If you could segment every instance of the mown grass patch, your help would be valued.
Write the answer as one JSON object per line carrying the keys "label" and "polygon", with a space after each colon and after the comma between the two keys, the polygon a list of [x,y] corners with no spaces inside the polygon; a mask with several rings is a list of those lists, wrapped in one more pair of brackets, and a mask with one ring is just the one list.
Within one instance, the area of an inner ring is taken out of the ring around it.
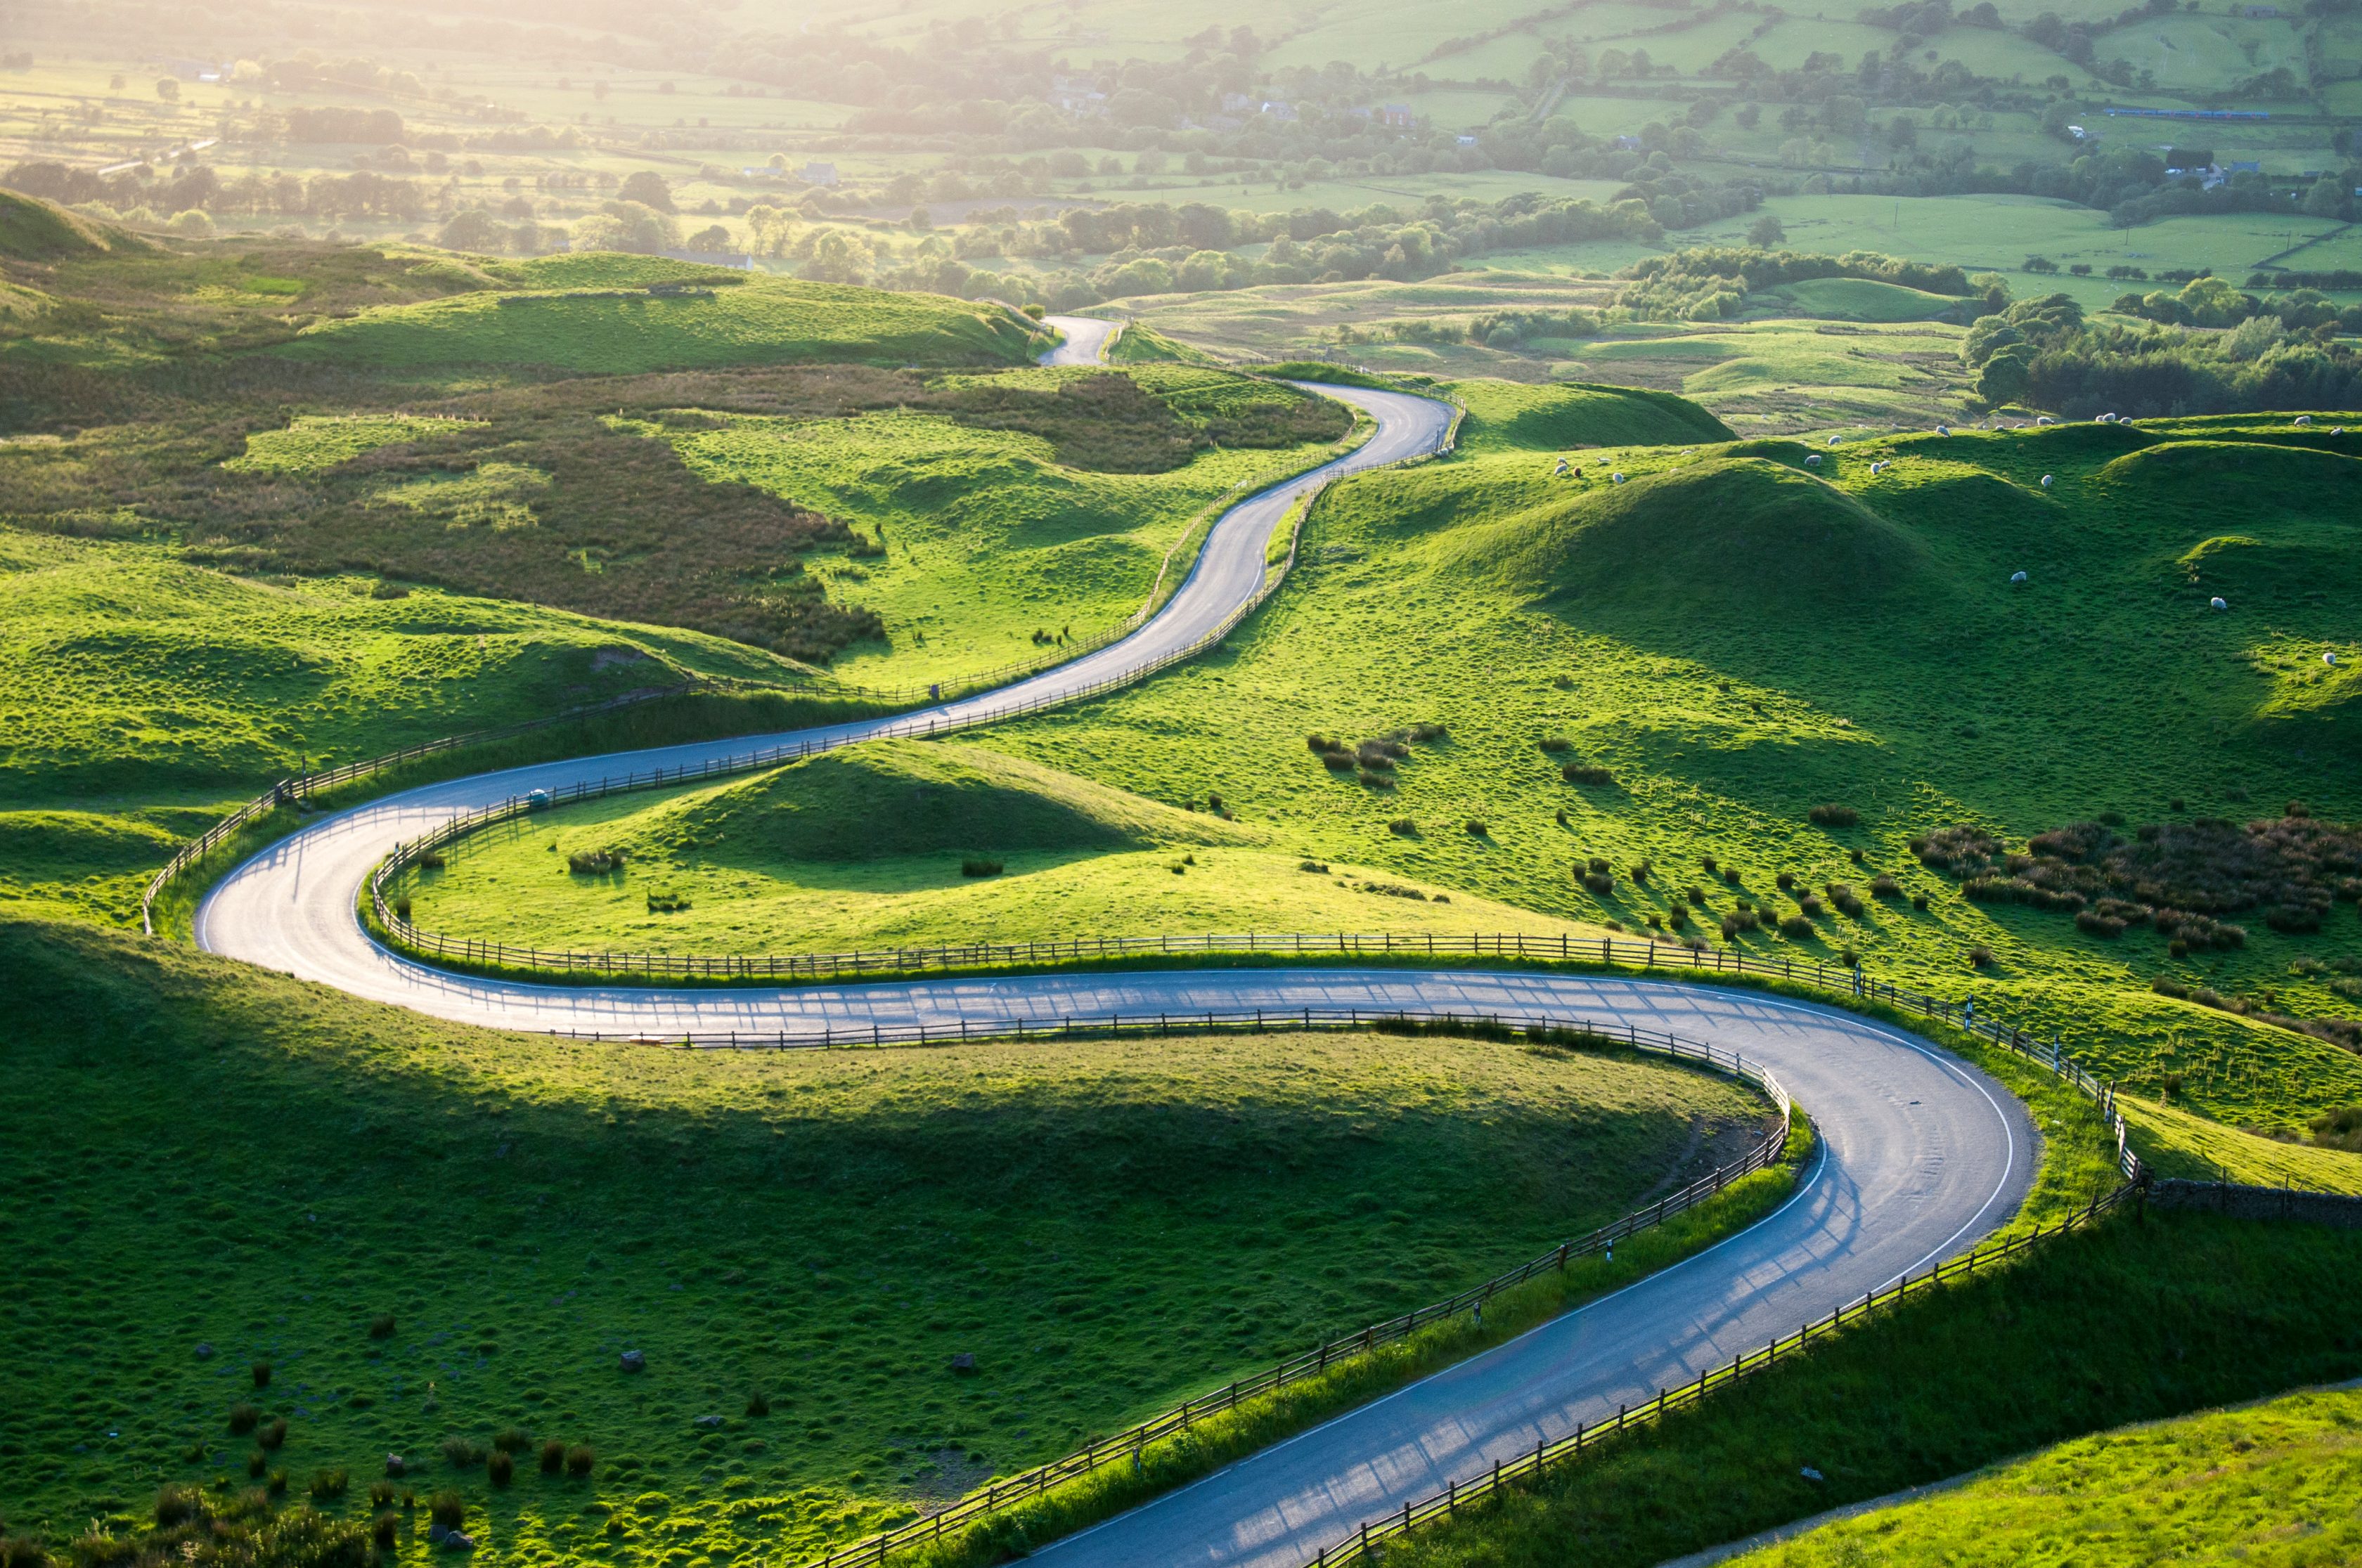
{"label": "mown grass patch", "polygon": [[[697,1054],[516,1039],[451,1027],[187,952],[64,925],[0,925],[0,960],[38,1027],[0,1065],[9,1205],[0,1232],[33,1287],[0,1305],[0,1326],[31,1353],[7,1435],[14,1526],[63,1533],[175,1482],[237,1474],[254,1439],[229,1425],[237,1405],[286,1431],[270,1464],[374,1478],[398,1452],[416,1489],[452,1488],[501,1550],[652,1562],[669,1551],[806,1551],[1226,1380],[1243,1368],[1473,1282],[1624,1210],[1648,1190],[1751,1139],[1762,1107],[1727,1081],[1644,1060],[1420,1036],[1295,1034],[856,1053]],[[507,1429],[596,1451],[587,1480],[519,1470],[506,1489],[441,1456],[447,1439],[484,1451]],[[134,1159],[159,1179],[127,1198],[117,1173]],[[1693,1117],[1720,1132],[1692,1151]],[[359,1492],[321,1506],[358,1515]]]}

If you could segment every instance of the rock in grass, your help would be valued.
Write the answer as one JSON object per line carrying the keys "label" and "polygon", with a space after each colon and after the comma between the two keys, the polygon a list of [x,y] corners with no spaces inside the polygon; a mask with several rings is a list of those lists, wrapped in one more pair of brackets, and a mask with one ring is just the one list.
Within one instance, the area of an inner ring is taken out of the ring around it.
{"label": "rock in grass", "polygon": [[723,1418],[718,1414],[709,1414],[694,1419],[693,1424],[701,1429],[718,1430],[723,1425]]}
{"label": "rock in grass", "polygon": [[950,1358],[950,1368],[955,1374],[972,1375],[977,1370],[977,1358],[973,1353],[956,1353]]}
{"label": "rock in grass", "polygon": [[194,1353],[197,1359],[201,1361],[209,1360],[215,1353],[214,1348],[210,1343],[201,1342],[195,1346]]}
{"label": "rock in grass", "polygon": [[643,1372],[646,1366],[645,1353],[638,1350],[625,1350],[621,1354],[619,1360],[620,1370],[624,1373],[633,1374]]}

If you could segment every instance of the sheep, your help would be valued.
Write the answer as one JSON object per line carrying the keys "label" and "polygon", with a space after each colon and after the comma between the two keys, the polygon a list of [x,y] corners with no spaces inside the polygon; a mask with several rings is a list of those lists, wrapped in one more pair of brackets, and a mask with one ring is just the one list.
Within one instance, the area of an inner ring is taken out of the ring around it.
{"label": "sheep", "polygon": [[1627,476],[1622,471],[1616,471],[1611,473],[1610,477],[1613,483],[1619,484],[1626,482]]}
{"label": "sheep", "polygon": [[2055,420],[2050,416],[2047,415],[2038,416],[2035,422],[2037,426],[2047,426],[2055,424]]}
{"label": "sheep", "polygon": [[2040,487],[2047,490],[2052,486],[2054,480],[2054,476],[2049,474],[2044,474],[2039,480]]}
{"label": "sheep", "polygon": [[1562,457],[1557,459],[1554,471],[1555,475],[1562,477],[1566,476],[1569,471],[1569,461]]}
{"label": "sheep", "polygon": [[2023,585],[2028,582],[2028,573],[2022,569],[2014,573],[2009,580],[2014,585]]}
{"label": "sheep", "polygon": [[2332,428],[2331,433],[2334,436],[2343,436],[2345,432],[2345,427],[2342,425],[2338,425]]}
{"label": "sheep", "polygon": [[1891,464],[1891,460],[1878,460],[1871,464],[1870,471],[1873,477],[1882,473]]}
{"label": "sheep", "polygon": [[2312,417],[2309,414],[2296,415],[2293,422],[2299,427],[2310,426],[2312,422]]}
{"label": "sheep", "polygon": [[2224,598],[2218,596],[2210,599],[2210,608],[2217,612],[2227,611],[2228,607],[2227,602]]}
{"label": "sheep", "polygon": [[1827,447],[1836,447],[1841,443],[1842,436],[1833,435],[1827,439]]}
{"label": "sheep", "polygon": [[1805,459],[1805,466],[1818,467],[1823,459],[1820,454],[1816,453],[1807,455]]}
{"label": "sheep", "polygon": [[2324,665],[2334,668],[2338,665],[2338,655],[2334,651],[2325,651],[2322,658]]}
{"label": "sheep", "polygon": [[1935,427],[1935,434],[1940,436],[1948,436],[1952,433],[1948,425],[1940,424]]}

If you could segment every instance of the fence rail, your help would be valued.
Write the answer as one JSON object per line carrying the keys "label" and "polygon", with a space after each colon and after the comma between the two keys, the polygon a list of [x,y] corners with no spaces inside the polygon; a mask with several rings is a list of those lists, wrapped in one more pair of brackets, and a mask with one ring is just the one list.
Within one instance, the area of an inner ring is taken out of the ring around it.
{"label": "fence rail", "polygon": [[154,904],[171,882],[249,823],[282,805],[296,803],[309,795],[447,751],[507,738],[651,701],[696,691],[746,689],[749,683],[693,679],[672,686],[635,692],[537,719],[429,740],[384,755],[280,779],[264,794],[248,801],[177,852],[151,878],[141,895],[142,932],[154,935]]}
{"label": "fence rail", "polygon": [[[1728,1184],[1779,1161],[1793,1125],[1794,1103],[1775,1077],[1737,1053],[1629,1023],[1488,1016],[1444,1021],[1547,1040],[1595,1040],[1705,1066],[1758,1087],[1779,1110],[1779,1122],[1741,1156],[1661,1199],[1438,1302],[1333,1339],[1038,1467],[998,1480],[938,1512],[811,1560],[815,1568],[867,1568],[887,1563],[893,1552],[942,1539],[946,1533],[1107,1465],[1134,1460],[1147,1445],[1182,1431],[1247,1399],[1327,1372],[1332,1366],[1463,1313],[1474,1312],[1498,1293],[1565,1268],[1573,1259],[1611,1250],[1616,1242],[1645,1231],[1716,1195]],[[1098,1019],[1015,1021],[989,1028],[910,1026],[860,1031],[858,1043],[1135,1032],[1169,1033],[1245,1028],[1352,1028],[1434,1021],[1353,1010],[1302,1010],[1288,1012],[1120,1015]],[[818,1046],[855,1041],[843,1033],[807,1032],[775,1043]],[[738,1049],[771,1045],[773,1040],[739,1033],[728,1038]]]}
{"label": "fence rail", "polygon": [[1572,1433],[1494,1464],[1492,1469],[1361,1526],[1317,1553],[1313,1568],[1332,1568],[1372,1561],[1384,1542],[1492,1496],[1636,1425],[1662,1419],[1666,1414],[1696,1405],[1713,1392],[1805,1351],[1813,1340],[1912,1293],[2000,1262],[2046,1240],[2092,1222],[2145,1189],[2129,1181],[2048,1227],[2037,1224],[2031,1231],[1935,1264],[1920,1275],[1907,1275],[1762,1348],[1702,1372],[1696,1379],[1660,1389],[1654,1397],[1588,1426],[1579,1422]]}

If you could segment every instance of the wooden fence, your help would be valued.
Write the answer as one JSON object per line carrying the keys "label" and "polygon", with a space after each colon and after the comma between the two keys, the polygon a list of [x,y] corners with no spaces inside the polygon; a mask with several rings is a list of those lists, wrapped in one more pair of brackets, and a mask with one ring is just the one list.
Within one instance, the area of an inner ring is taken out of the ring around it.
{"label": "wooden fence", "polygon": [[[1779,1110],[1779,1122],[1741,1156],[1668,1197],[1449,1297],[1316,1346],[1038,1467],[992,1482],[938,1512],[813,1559],[816,1568],[872,1568],[892,1557],[1113,1463],[1136,1461],[1145,1447],[1261,1395],[1322,1374],[1336,1365],[1440,1321],[1473,1312],[1505,1290],[1566,1268],[1573,1259],[1600,1253],[1715,1196],[1733,1181],[1779,1162],[1789,1136],[1794,1108],[1787,1093],[1766,1069],[1733,1052],[1625,1023],[1604,1025],[1577,1020],[1471,1018],[1442,1022],[1531,1040],[1620,1046],[1702,1065],[1758,1087]],[[1334,1010],[1282,1013],[1119,1016],[954,1030],[919,1025],[864,1032],[861,1043],[922,1042],[1052,1034],[1172,1033],[1248,1028],[1367,1028],[1375,1021],[1423,1028],[1439,1021]],[[744,1049],[760,1045],[853,1043],[843,1034],[808,1032],[759,1041],[737,1034],[729,1043]]]}

